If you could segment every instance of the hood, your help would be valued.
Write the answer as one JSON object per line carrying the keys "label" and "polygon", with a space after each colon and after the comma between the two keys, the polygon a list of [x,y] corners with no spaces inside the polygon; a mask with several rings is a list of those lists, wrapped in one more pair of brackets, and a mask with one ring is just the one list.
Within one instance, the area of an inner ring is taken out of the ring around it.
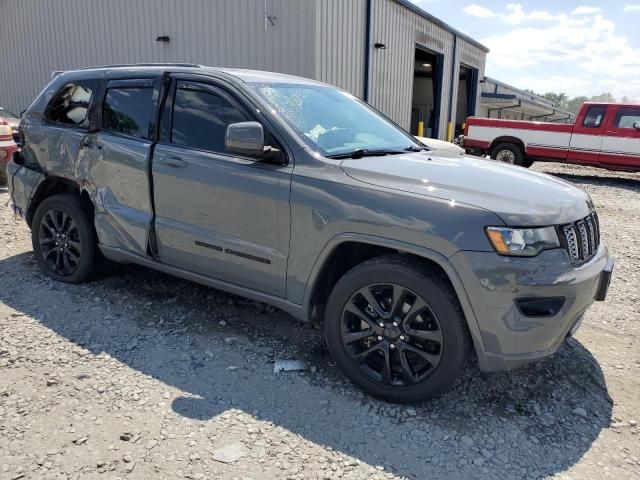
{"label": "hood", "polygon": [[476,157],[459,155],[440,156],[435,152],[421,152],[391,156],[348,159],[340,164],[346,174],[356,180],[370,184],[474,206],[492,211],[509,226],[545,226],[573,222],[588,215],[591,209],[591,200],[587,193],[569,183],[551,176],[522,168]]}

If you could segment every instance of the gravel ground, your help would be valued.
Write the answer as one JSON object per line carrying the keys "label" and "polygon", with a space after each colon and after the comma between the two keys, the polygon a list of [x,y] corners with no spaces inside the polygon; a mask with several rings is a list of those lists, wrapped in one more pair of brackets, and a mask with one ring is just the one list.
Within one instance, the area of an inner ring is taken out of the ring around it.
{"label": "gravel ground", "polygon": [[[604,240],[618,261],[608,300],[589,309],[582,327],[551,359],[507,373],[483,375],[471,364],[451,392],[430,403],[402,407],[370,399],[346,381],[331,362],[318,332],[269,307],[141,268],[122,266],[104,278],[85,285],[73,286],[52,282],[39,272],[32,255],[28,228],[10,213],[6,188],[0,191],[0,478],[235,478],[252,479],[397,478],[640,478],[640,365],[639,340],[640,210],[640,176],[572,166],[547,164],[532,167],[563,177],[589,190],[600,213]],[[305,360],[307,371],[273,373],[273,362],[286,357]]]}

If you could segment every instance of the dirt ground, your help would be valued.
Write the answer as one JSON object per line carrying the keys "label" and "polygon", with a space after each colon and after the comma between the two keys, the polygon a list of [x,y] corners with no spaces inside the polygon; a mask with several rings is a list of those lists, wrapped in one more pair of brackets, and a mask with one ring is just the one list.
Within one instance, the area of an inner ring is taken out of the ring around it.
{"label": "dirt ground", "polygon": [[[579,332],[548,360],[507,373],[483,375],[471,364],[453,390],[436,401],[412,406],[389,405],[366,396],[346,381],[330,361],[319,333],[281,312],[247,300],[141,268],[122,266],[106,277],[77,287],[53,282],[40,273],[33,258],[28,228],[9,212],[7,191],[0,186],[0,479],[45,478],[333,479],[387,478],[436,479],[479,478],[640,479],[640,323],[640,175],[615,173],[581,167],[546,164],[532,168],[557,175],[590,191],[599,212],[604,241],[618,260],[608,299],[591,307]],[[273,373],[275,359],[302,358],[308,367],[304,372]]]}

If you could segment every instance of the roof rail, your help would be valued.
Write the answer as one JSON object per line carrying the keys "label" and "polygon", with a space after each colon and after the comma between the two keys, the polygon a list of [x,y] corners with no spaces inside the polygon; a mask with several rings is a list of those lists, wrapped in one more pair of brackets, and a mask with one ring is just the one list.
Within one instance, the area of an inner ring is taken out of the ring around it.
{"label": "roof rail", "polygon": [[75,70],[87,70],[91,69],[112,68],[139,67],[163,67],[167,66],[176,67],[185,67],[202,68],[202,65],[189,63],[137,63],[133,64],[117,64],[96,66],[84,67]]}

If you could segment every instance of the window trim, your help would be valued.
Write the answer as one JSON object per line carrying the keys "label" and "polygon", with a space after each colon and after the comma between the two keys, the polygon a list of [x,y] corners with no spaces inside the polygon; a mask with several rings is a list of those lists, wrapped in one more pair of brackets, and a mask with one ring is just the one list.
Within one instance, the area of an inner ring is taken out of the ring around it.
{"label": "window trim", "polygon": [[[100,105],[99,117],[100,131],[110,135],[146,142],[155,143],[158,118],[158,85],[156,79],[118,79],[108,81],[105,86]],[[133,88],[140,89],[152,89],[152,99],[151,112],[152,125],[150,125],[147,132],[147,136],[143,137],[128,134],[104,127],[104,106],[110,89],[116,90],[124,90]]]}
{"label": "window trim", "polygon": [[[83,132],[91,132],[95,127],[93,113],[96,103],[96,99],[101,89],[101,82],[99,79],[89,78],[85,79],[69,80],[60,87],[47,103],[43,113],[43,123],[62,128],[66,128]],[[63,90],[70,85],[75,85],[84,86],[84,88],[91,88],[91,97],[88,104],[85,120],[89,122],[86,127],[78,125],[56,121],[50,118],[50,114],[52,106]]]}
{"label": "window trim", "polygon": [[183,148],[187,150],[225,157],[233,160],[238,159],[268,164],[258,157],[225,152],[221,152],[173,143],[173,131],[175,104],[176,96],[181,83],[187,84],[187,88],[182,88],[189,91],[198,91],[219,96],[228,101],[246,115],[248,120],[257,122],[262,125],[266,135],[271,136],[276,143],[275,147],[280,150],[283,162],[276,165],[281,166],[288,166],[290,156],[280,135],[273,134],[274,128],[261,119],[257,118],[246,105],[230,91],[212,78],[199,76],[195,78],[181,75],[172,75],[172,82],[165,102],[161,120],[161,137],[159,143],[165,144],[174,148]]}

